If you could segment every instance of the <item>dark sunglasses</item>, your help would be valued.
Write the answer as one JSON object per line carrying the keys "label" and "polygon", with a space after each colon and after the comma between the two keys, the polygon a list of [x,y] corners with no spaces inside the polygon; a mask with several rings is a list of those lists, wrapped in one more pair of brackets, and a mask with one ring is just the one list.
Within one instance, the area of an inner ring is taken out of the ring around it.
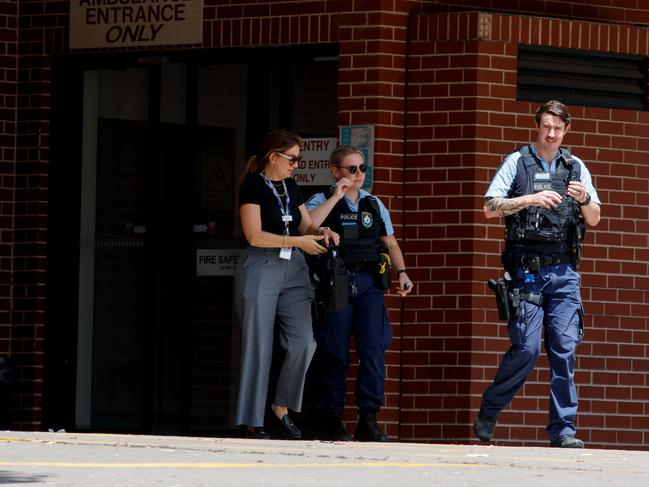
{"label": "dark sunglasses", "polygon": [[367,165],[366,164],[362,164],[358,166],[354,165],[346,166],[337,166],[341,169],[346,169],[351,175],[355,175],[359,170],[362,173],[366,173],[367,169]]}
{"label": "dark sunglasses", "polygon": [[295,156],[285,154],[280,152],[276,152],[276,154],[280,156],[289,161],[291,165],[299,164],[303,160],[303,156],[299,155]]}

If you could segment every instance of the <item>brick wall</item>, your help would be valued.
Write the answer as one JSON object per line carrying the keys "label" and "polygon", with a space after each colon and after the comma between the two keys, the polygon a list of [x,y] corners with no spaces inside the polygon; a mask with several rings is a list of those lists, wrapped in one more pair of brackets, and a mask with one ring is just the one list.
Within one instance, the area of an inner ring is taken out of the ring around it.
{"label": "brick wall", "polygon": [[16,410],[12,420],[25,429],[40,428],[44,342],[44,302],[45,296],[48,186],[50,83],[51,53],[62,49],[63,23],[58,22],[67,10],[67,2],[47,2],[27,0],[19,2],[17,11],[18,29],[17,95],[14,115],[16,121],[15,168],[15,204],[12,288],[13,298],[11,355],[16,368],[16,385],[13,399]]}
{"label": "brick wall", "polygon": [[[423,281],[419,285],[420,296],[425,285],[431,306],[422,306],[414,323],[403,330],[407,381],[404,387],[402,437],[422,439],[471,439],[470,424],[479,406],[482,391],[490,383],[508,342],[505,325],[498,322],[492,295],[486,290],[485,279],[499,275],[503,222],[486,222],[480,209],[484,192],[504,154],[535,138],[533,114],[538,104],[515,101],[517,43],[640,54],[649,52],[647,29],[505,15],[468,13],[464,14],[421,15],[413,19],[409,78],[409,123],[418,129],[409,131],[407,180],[414,198],[409,198],[406,226],[420,225],[409,242],[410,251],[416,249],[416,264]],[[572,106],[573,123],[564,143],[587,162],[603,204],[601,225],[588,232],[581,268],[586,315],[586,336],[578,351],[576,379],[580,395],[579,434],[591,446],[649,447],[649,381],[646,374],[649,348],[649,328],[647,320],[647,200],[646,155],[649,114],[645,111],[618,110]],[[546,442],[548,379],[547,361],[544,356],[509,409],[501,415],[496,440],[510,444]]]}
{"label": "brick wall", "polygon": [[[403,303],[392,295],[387,300],[396,335],[387,359],[387,406],[381,414],[391,435],[420,440],[461,440],[471,438],[470,424],[482,390],[491,379],[507,341],[503,325],[499,323],[483,281],[497,273],[502,225],[485,221],[479,210],[484,190],[503,154],[533,138],[532,104],[515,101],[516,42],[647,55],[649,43],[646,28],[610,24],[649,23],[649,10],[634,1],[617,2],[614,9],[608,0],[546,1],[520,0],[514,10],[508,0],[438,1],[352,0],[292,1],[204,0],[204,47],[266,46],[280,44],[339,42],[340,64],[338,101],[339,124],[370,123],[375,125],[376,190],[390,207],[399,240],[403,238],[416,293]],[[588,327],[578,363],[581,401],[579,424],[587,440],[598,445],[648,446],[649,384],[646,376],[649,335],[646,319],[648,175],[645,168],[647,112],[572,107],[575,125],[565,141],[589,164],[604,205],[602,223],[588,235],[582,268]],[[21,381],[15,426],[39,428],[45,260],[51,53],[67,53],[68,0],[0,0],[3,115],[0,218],[15,234],[2,229],[0,261],[0,353],[9,351],[20,360]],[[544,361],[501,422],[498,439],[509,443],[545,441],[543,433],[547,371]],[[516,11],[522,15],[443,13],[466,10]],[[600,21],[592,23],[546,18],[530,19],[522,14]],[[410,32],[410,56],[405,55]]]}
{"label": "brick wall", "polygon": [[316,43],[323,43],[337,40],[338,13],[349,3],[341,0],[326,0],[302,2],[281,1],[277,2],[265,2],[204,0],[204,46],[219,47],[262,46],[283,44]]}
{"label": "brick wall", "polygon": [[422,9],[427,11],[432,10],[437,11],[444,10],[458,12],[466,9],[485,11],[508,12],[529,16],[587,20],[636,25],[649,24],[649,11],[644,3],[633,0],[621,0],[617,1],[601,0],[574,0],[570,1],[556,0],[519,0],[515,2],[508,0],[440,0],[438,1],[422,1]]}

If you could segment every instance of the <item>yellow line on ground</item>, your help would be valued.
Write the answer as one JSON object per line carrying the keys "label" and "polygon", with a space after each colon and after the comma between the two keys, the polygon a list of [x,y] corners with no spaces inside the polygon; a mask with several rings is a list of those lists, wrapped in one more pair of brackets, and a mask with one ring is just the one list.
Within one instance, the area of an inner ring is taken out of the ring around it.
{"label": "yellow line on ground", "polygon": [[45,467],[68,468],[140,468],[144,469],[155,468],[215,469],[262,468],[354,468],[362,467],[369,468],[453,468],[466,467],[470,468],[481,467],[494,467],[494,465],[471,463],[434,463],[384,462],[331,463],[288,463],[284,464],[270,463],[206,463],[202,462],[172,463],[86,463],[64,462],[6,462],[0,461],[0,467]]}

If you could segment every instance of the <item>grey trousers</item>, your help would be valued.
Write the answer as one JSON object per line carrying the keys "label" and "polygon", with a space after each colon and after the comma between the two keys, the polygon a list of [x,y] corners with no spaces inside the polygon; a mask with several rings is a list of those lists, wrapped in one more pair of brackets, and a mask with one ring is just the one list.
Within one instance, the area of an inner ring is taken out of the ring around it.
{"label": "grey trousers", "polygon": [[290,260],[279,259],[279,248],[265,249],[249,247],[241,254],[235,279],[236,291],[235,305],[242,328],[242,350],[239,392],[235,420],[237,425],[256,427],[263,426],[272,354],[275,320],[280,326],[280,343],[286,354],[279,374],[274,403],[297,412],[301,410],[305,376],[316,347],[313,335],[311,316],[311,304],[313,297],[313,289],[309,278],[307,264],[301,251],[294,249]]}

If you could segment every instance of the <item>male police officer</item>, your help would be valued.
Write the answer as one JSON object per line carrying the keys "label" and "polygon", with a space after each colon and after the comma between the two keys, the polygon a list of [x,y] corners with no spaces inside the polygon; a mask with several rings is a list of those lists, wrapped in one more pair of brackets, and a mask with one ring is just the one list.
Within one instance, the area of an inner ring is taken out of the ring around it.
{"label": "male police officer", "polygon": [[384,303],[384,288],[389,287],[390,259],[399,279],[397,290],[403,297],[411,291],[412,283],[407,274],[402,253],[394,236],[389,214],[380,200],[362,189],[366,168],[362,152],[353,146],[341,145],[332,152],[330,159],[330,169],[337,182],[330,194],[317,193],[306,204],[314,223],[328,225],[341,236],[340,252],[348,274],[348,304],[342,309],[328,312],[325,326],[316,327],[315,335],[322,361],[322,387],[319,406],[324,415],[330,439],[341,441],[352,440],[342,417],[346,394],[346,374],[350,364],[349,351],[351,333],[355,333],[359,362],[355,392],[359,415],[355,438],[361,441],[388,441],[387,437],[377,425],[376,413],[384,401],[384,354],[393,336]]}
{"label": "male police officer", "polygon": [[584,448],[583,441],[575,437],[575,420],[578,404],[574,376],[575,350],[583,335],[583,311],[580,293],[580,279],[576,269],[585,223],[594,227],[600,220],[600,203],[589,172],[582,161],[559,146],[570,127],[570,114],[562,103],[552,100],[539,107],[535,116],[538,135],[535,143],[507,156],[497,172],[485,196],[484,214],[488,218],[505,217],[506,229],[505,235],[506,243],[502,257],[510,295],[518,298],[509,306],[512,312],[508,325],[511,346],[503,359],[492,384],[483,394],[480,411],[474,425],[474,433],[482,442],[492,439],[498,414],[508,405],[533,369],[540,354],[542,329],[545,328],[545,348],[550,364],[550,395],[548,432],[551,446],[570,448]]}

